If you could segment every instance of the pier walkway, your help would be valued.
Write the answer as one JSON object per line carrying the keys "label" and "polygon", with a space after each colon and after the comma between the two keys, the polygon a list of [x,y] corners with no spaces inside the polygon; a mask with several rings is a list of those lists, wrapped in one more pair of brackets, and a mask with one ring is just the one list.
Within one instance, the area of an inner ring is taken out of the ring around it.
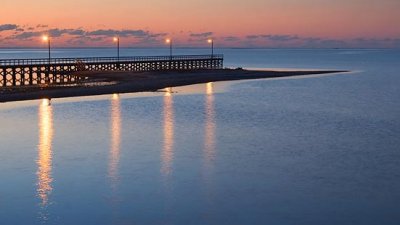
{"label": "pier walkway", "polygon": [[188,70],[211,69],[219,69],[223,68],[223,63],[224,57],[219,53],[214,55],[186,55],[164,56],[147,56],[125,57],[103,57],[81,58],[62,58],[40,59],[12,59],[0,60],[0,87],[11,87],[31,85],[42,85],[55,84],[74,83],[79,81],[82,77],[75,76],[76,72],[83,71],[132,71],[136,72],[155,71]]}

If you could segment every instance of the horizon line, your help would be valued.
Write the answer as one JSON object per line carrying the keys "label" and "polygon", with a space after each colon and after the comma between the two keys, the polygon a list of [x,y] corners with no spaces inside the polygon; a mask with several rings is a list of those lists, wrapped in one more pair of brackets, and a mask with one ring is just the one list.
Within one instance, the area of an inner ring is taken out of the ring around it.
{"label": "horizon line", "polygon": [[[249,47],[231,47],[214,47],[214,49],[279,49],[290,49],[297,50],[295,49],[303,50],[301,49],[307,50],[305,49],[316,50],[320,49],[323,50],[332,50],[349,49],[372,50],[400,50],[400,47]],[[115,47],[108,46],[100,47],[102,46],[96,47],[91,46],[87,47],[52,47],[51,50],[58,49],[115,49]],[[0,49],[47,49],[47,47],[36,47],[26,46],[28,47],[21,46],[16,47],[0,47]],[[120,49],[167,49],[170,47],[132,47],[134,46],[122,47],[121,45]],[[174,49],[211,49],[208,47],[201,47],[177,46],[179,47],[174,47]]]}

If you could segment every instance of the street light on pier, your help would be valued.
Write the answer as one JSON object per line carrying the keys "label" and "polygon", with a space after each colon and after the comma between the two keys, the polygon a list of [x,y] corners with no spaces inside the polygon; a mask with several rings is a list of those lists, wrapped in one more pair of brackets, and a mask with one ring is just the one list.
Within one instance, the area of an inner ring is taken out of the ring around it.
{"label": "street light on pier", "polygon": [[214,40],[212,39],[208,39],[207,43],[208,42],[210,45],[211,43],[211,56],[213,59],[214,51]]}
{"label": "street light on pier", "polygon": [[114,36],[113,41],[117,43],[117,67],[119,70],[120,66],[120,62],[119,64],[120,58],[120,39],[119,37],[115,37]]}
{"label": "street light on pier", "polygon": [[165,42],[168,44],[169,44],[170,50],[170,58],[172,61],[172,41],[169,37],[168,40],[167,38]]}
{"label": "street light on pier", "polygon": [[117,43],[117,54],[118,60],[119,62],[120,54],[120,41],[119,37],[115,37],[114,36],[113,41]]}
{"label": "street light on pier", "polygon": [[51,56],[51,44],[50,37],[47,35],[43,35],[42,38],[43,42],[47,42],[48,46],[48,63],[50,66]]}
{"label": "street light on pier", "polygon": [[51,43],[50,36],[46,35],[43,35],[42,38],[43,42],[47,42],[48,48],[48,60],[47,71],[45,77],[45,82],[48,84],[50,81],[49,80],[51,64]]}

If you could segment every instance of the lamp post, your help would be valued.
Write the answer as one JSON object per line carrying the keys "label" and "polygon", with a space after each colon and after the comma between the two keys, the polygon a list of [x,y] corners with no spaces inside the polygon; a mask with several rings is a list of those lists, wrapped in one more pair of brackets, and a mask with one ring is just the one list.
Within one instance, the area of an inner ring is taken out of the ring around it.
{"label": "lamp post", "polygon": [[170,50],[170,60],[172,60],[172,40],[168,38],[167,40],[166,38],[166,43],[169,44]]}
{"label": "lamp post", "polygon": [[117,68],[120,68],[120,63],[119,65],[120,57],[120,39],[119,37],[115,37],[114,36],[113,41],[117,43]]}
{"label": "lamp post", "polygon": [[208,39],[207,43],[208,42],[210,45],[211,43],[211,58],[213,58],[214,52],[214,40],[212,39]]}
{"label": "lamp post", "polygon": [[119,37],[115,37],[114,36],[113,41],[117,43],[117,54],[118,60],[119,62],[120,54],[120,41]]}
{"label": "lamp post", "polygon": [[45,34],[42,38],[42,39],[45,43],[46,41],[48,45],[48,63],[50,66],[51,58],[51,44],[50,37],[46,35]]}
{"label": "lamp post", "polygon": [[49,36],[47,35],[43,35],[42,39],[45,43],[46,41],[48,45],[48,58],[47,73],[45,75],[45,83],[49,84],[48,83],[50,82],[49,78],[50,74],[50,70],[51,56],[51,41]]}

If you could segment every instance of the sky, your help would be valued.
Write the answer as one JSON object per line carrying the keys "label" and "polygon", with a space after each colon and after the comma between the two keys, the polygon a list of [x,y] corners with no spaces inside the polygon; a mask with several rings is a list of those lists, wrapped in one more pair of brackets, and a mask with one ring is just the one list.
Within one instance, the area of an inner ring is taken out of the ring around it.
{"label": "sky", "polygon": [[0,0],[0,47],[43,47],[40,38],[44,34],[50,34],[53,45],[60,47],[113,47],[112,36],[119,36],[123,47],[158,47],[164,45],[165,38],[172,38],[176,47],[200,47],[207,46],[206,39],[213,38],[217,47],[291,48],[400,48],[400,0],[207,0],[53,0]]}

